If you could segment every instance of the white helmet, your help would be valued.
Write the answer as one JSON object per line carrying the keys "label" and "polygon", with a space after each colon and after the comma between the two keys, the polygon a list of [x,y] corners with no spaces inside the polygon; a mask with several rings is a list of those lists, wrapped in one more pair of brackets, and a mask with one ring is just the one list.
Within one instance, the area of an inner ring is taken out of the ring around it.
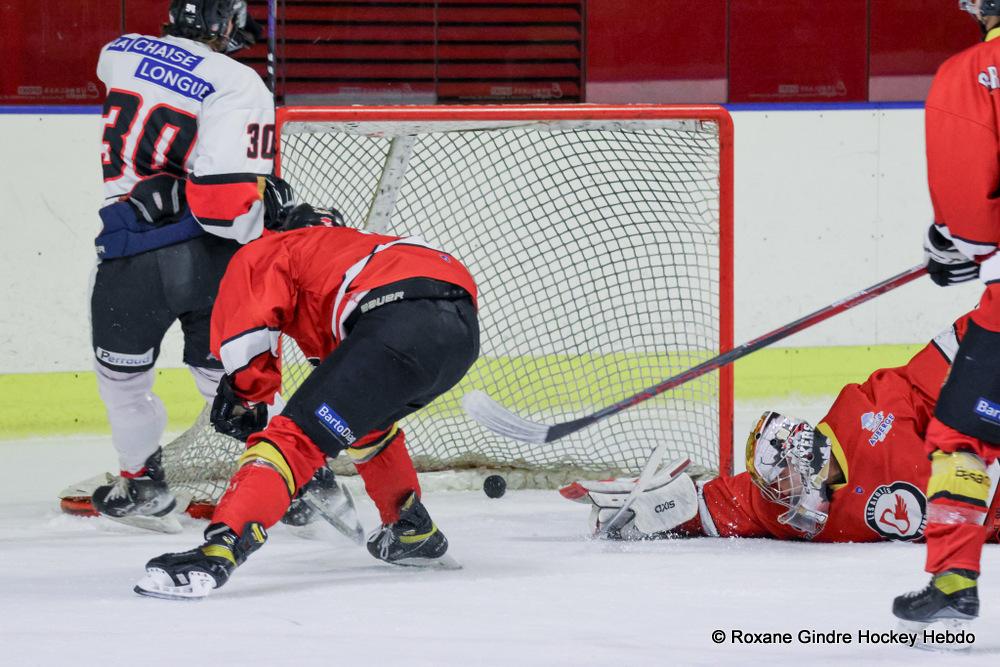
{"label": "white helmet", "polygon": [[812,538],[822,530],[828,517],[829,503],[829,491],[827,485],[831,447],[829,440],[805,421],[768,411],[763,414],[749,435],[746,446],[746,468],[755,484],[768,499],[789,509],[777,519]]}

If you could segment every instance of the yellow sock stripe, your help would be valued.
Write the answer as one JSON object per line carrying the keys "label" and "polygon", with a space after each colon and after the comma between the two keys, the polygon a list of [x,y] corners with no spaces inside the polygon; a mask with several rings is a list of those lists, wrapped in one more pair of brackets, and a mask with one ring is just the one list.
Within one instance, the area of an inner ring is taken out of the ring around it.
{"label": "yellow sock stripe", "polygon": [[964,576],[956,573],[945,573],[934,578],[933,585],[947,595],[976,586],[976,580]]}
{"label": "yellow sock stripe", "polygon": [[427,539],[438,531],[436,524],[432,524],[432,528],[429,532],[417,535],[403,535],[399,537],[399,542],[406,544],[410,544],[423,541]]}
{"label": "yellow sock stripe", "polygon": [[974,506],[986,507],[990,486],[990,479],[982,460],[973,454],[966,452],[958,452],[950,453],[936,450],[932,455],[932,472],[928,482],[928,499],[945,497],[962,501]]}
{"label": "yellow sock stripe", "polygon": [[280,474],[286,483],[290,496],[294,496],[296,489],[295,480],[290,467],[278,448],[272,442],[261,440],[245,451],[238,461],[239,467],[258,461],[265,461]]}
{"label": "yellow sock stripe", "polygon": [[350,459],[355,463],[364,463],[371,460],[390,444],[399,432],[398,424],[394,423],[387,433],[381,438],[372,443],[358,448],[354,447],[348,447],[346,451]]}
{"label": "yellow sock stripe", "polygon": [[220,545],[207,545],[200,548],[203,554],[210,557],[216,557],[226,559],[234,565],[236,565],[235,559],[231,551],[227,548]]}

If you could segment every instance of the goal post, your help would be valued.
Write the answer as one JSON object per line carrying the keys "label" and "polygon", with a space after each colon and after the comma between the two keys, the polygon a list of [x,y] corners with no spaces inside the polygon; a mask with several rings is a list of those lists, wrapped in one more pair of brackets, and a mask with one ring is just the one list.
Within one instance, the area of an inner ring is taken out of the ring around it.
{"label": "goal post", "polygon": [[[575,418],[641,390],[733,347],[733,125],[727,110],[715,105],[506,105],[502,106],[286,107],[277,109],[278,170],[293,185],[301,201],[340,209],[349,225],[400,236],[417,235],[468,265],[479,287],[481,356],[458,386],[402,422],[413,459],[420,471],[470,469],[506,472],[510,486],[552,486],[574,478],[637,475],[656,446],[666,440],[668,456],[683,456],[708,469],[733,471],[733,371],[727,366],[584,430],[544,445],[528,445],[490,433],[462,411],[461,396],[481,389],[524,416],[547,424]],[[164,447],[164,465],[170,485],[204,515],[223,492],[243,444],[214,432],[203,413],[198,423]],[[283,395],[290,396],[312,368],[289,338],[283,338]],[[90,480],[66,489],[63,506],[69,511],[85,511]],[[342,457],[332,463],[338,472],[354,472]]]}

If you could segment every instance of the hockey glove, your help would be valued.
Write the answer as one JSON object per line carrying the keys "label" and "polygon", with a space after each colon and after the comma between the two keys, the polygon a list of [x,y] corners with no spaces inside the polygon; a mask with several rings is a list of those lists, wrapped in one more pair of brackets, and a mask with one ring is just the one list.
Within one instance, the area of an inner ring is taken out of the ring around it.
{"label": "hockey glove", "polygon": [[319,208],[304,203],[296,206],[289,212],[280,231],[289,231],[306,227],[320,226],[331,227],[341,227],[345,226],[343,215],[338,210],[331,208],[327,209]]}
{"label": "hockey glove", "polygon": [[169,174],[161,173],[139,181],[125,199],[135,210],[138,218],[151,226],[158,227],[178,221],[180,214],[186,208],[185,187],[185,181]]}
{"label": "hockey glove", "polygon": [[232,383],[231,375],[226,374],[220,381],[210,413],[210,421],[218,432],[245,442],[251,434],[262,430],[266,427],[268,420],[267,404],[258,403],[251,407],[243,399],[238,396]]}
{"label": "hockey glove", "polygon": [[289,213],[295,206],[296,197],[292,186],[286,181],[276,176],[271,175],[265,177],[265,186],[263,194],[264,210],[264,225],[267,230],[280,231],[285,220]]}
{"label": "hockey glove", "polygon": [[253,45],[261,40],[263,36],[263,31],[261,27],[247,11],[246,2],[239,2],[236,7],[236,13],[234,17],[234,27],[228,43],[225,49],[226,54],[230,54]]}
{"label": "hockey glove", "polygon": [[979,265],[961,253],[950,239],[944,236],[935,224],[931,224],[924,239],[924,256],[929,275],[933,282],[940,286],[948,286],[963,283],[977,278],[979,274]]}

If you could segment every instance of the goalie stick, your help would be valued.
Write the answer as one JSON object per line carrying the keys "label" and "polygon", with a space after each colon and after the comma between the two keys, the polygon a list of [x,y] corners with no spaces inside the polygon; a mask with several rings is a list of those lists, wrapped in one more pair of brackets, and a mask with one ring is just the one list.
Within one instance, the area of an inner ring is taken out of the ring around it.
{"label": "goalie stick", "polygon": [[481,391],[475,390],[468,393],[462,399],[463,408],[475,420],[493,432],[522,442],[542,444],[548,443],[585,428],[696,378],[723,367],[741,358],[880,295],[910,282],[926,273],[926,267],[921,264],[893,276],[730,350],[718,355],[592,414],[570,421],[553,424],[543,424],[527,420],[515,414]]}

